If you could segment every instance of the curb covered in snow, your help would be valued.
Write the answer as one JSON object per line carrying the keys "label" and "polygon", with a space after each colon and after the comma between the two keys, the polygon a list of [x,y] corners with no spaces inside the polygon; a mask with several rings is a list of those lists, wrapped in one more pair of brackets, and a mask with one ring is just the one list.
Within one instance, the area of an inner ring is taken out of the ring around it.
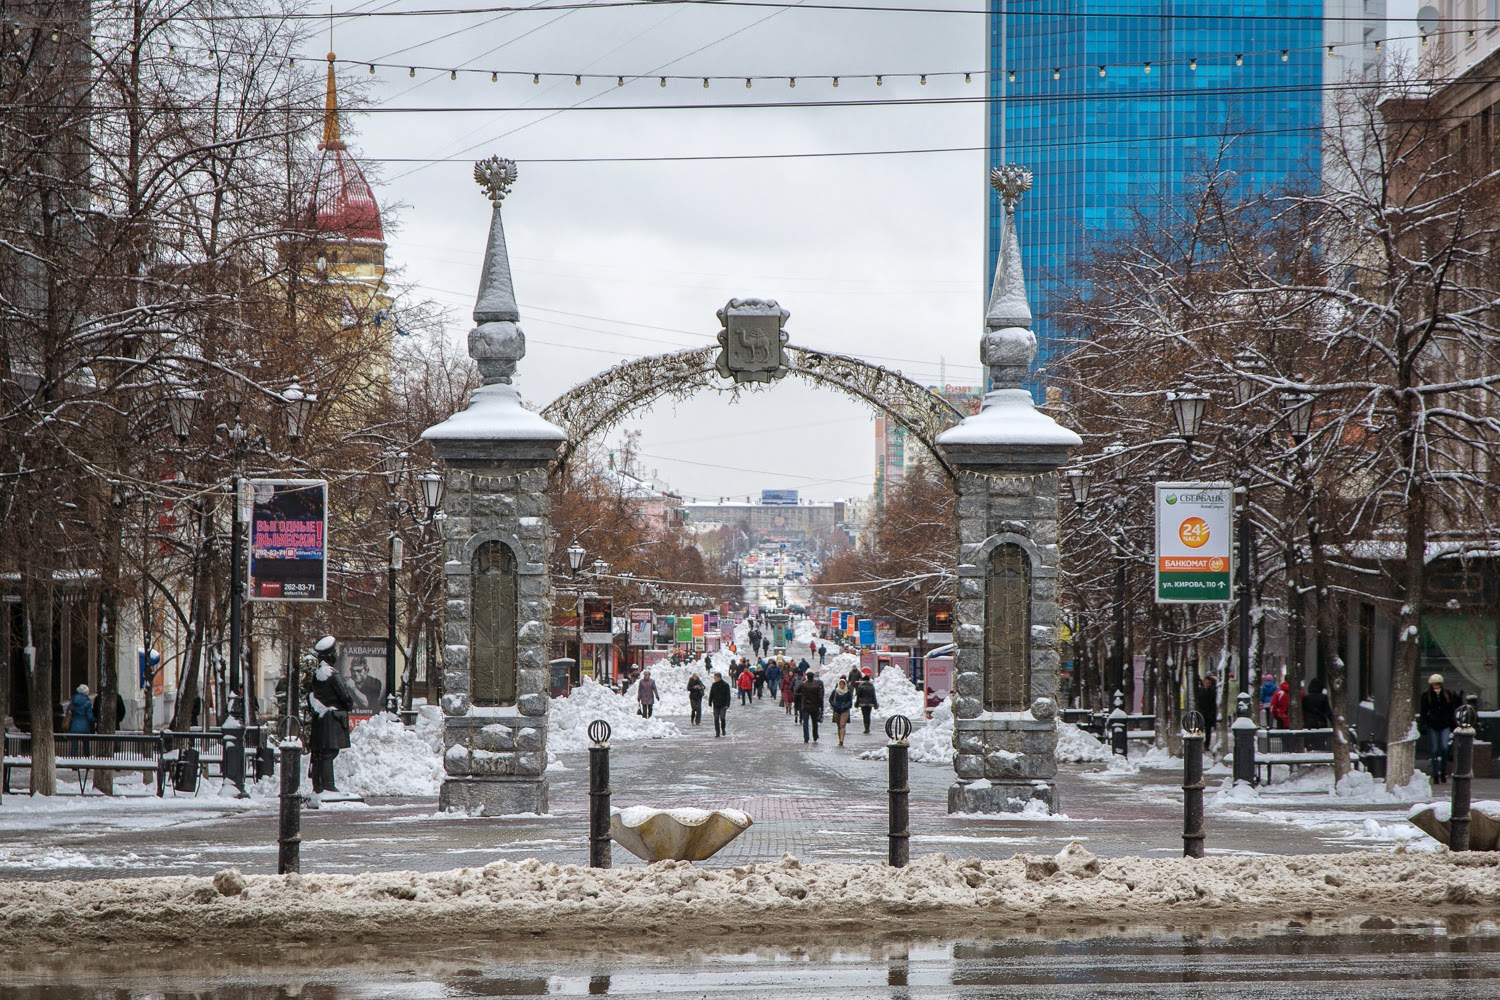
{"label": "curb covered in snow", "polygon": [[326,939],[330,926],[359,941],[409,939],[413,926],[432,938],[487,940],[575,934],[608,926],[614,931],[673,937],[769,924],[783,931],[848,929],[930,931],[1079,928],[1109,922],[1223,921],[1280,917],[1483,914],[1500,905],[1500,854],[1368,853],[1321,856],[1099,859],[1075,843],[1057,855],[1017,855],[1006,861],[952,860],[940,854],[923,857],[906,869],[830,863],[800,864],[795,858],[728,869],[707,869],[675,861],[603,871],[531,860],[442,872],[302,876],[244,875],[231,868],[214,876],[0,883],[0,930],[13,949],[31,943],[161,944],[165,929],[173,943],[219,942],[232,930],[252,931],[260,944]]}

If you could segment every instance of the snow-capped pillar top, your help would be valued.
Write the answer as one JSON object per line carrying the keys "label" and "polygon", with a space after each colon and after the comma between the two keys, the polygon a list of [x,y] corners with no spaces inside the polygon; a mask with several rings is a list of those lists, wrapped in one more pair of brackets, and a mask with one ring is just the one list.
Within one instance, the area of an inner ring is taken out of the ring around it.
{"label": "snow-capped pillar top", "polygon": [[525,338],[518,324],[519,316],[503,226],[501,204],[515,182],[518,172],[515,162],[495,156],[476,163],[474,177],[493,204],[491,221],[477,301],[473,314],[476,325],[469,335],[469,353],[477,361],[486,384],[509,383],[519,360],[525,355]]}
{"label": "snow-capped pillar top", "polygon": [[1037,468],[1057,467],[1067,460],[1067,450],[1082,444],[1079,436],[1036,408],[1030,392],[1022,387],[1036,355],[1037,345],[1025,289],[1022,261],[1014,214],[1022,195],[1032,187],[1032,172],[1014,164],[991,171],[991,184],[1001,197],[1005,209],[1001,246],[981,344],[981,358],[992,384],[979,412],[939,435],[937,441],[951,461],[960,464],[992,464],[1000,462]]}
{"label": "snow-capped pillar top", "polygon": [[1031,330],[1032,316],[1026,296],[1022,261],[1014,214],[1021,197],[1032,185],[1032,174],[1028,169],[1012,164],[991,170],[991,185],[1000,195],[1004,208],[1001,245],[986,320],[981,355],[995,389],[1020,388],[1031,366],[1036,352],[1036,338]]}

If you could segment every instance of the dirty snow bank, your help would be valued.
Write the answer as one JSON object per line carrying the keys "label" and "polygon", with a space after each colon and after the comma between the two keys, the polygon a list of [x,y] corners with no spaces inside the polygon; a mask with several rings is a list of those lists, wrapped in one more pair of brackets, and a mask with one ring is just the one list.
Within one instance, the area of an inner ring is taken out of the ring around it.
{"label": "dirty snow bank", "polygon": [[585,676],[581,685],[573,688],[568,697],[551,699],[549,710],[547,745],[549,760],[559,753],[586,750],[591,744],[587,735],[587,727],[595,719],[604,719],[611,727],[611,742],[679,737],[682,733],[676,726],[657,717],[643,718],[637,714],[638,704],[633,695],[623,696]]}
{"label": "dirty snow bank", "polygon": [[1097,858],[1075,843],[1057,855],[1017,855],[1005,861],[951,860],[941,853],[919,859],[906,869],[829,863],[802,865],[795,858],[728,869],[707,869],[679,862],[600,870],[529,860],[442,872],[291,876],[249,875],[230,868],[212,877],[167,877],[75,882],[0,882],[0,930],[15,949],[45,942],[74,945],[98,942],[159,944],[164,926],[177,944],[217,944],[230,932],[252,932],[262,945],[325,939],[332,926],[343,936],[365,942],[408,938],[414,925],[433,938],[480,940],[547,934],[574,935],[607,923],[617,932],[681,937],[754,924],[790,931],[1036,927],[1062,928],[1129,921],[1232,920],[1297,913],[1300,917],[1493,912],[1500,903],[1500,854],[1369,853],[1296,857]]}
{"label": "dirty snow bank", "polygon": [[1060,720],[1057,725],[1057,748],[1056,753],[1058,762],[1108,762],[1113,755],[1107,746],[1077,726]]}
{"label": "dirty snow bank", "polygon": [[[932,718],[913,730],[909,737],[909,761],[945,765],[951,765],[955,755],[954,737],[955,729],[951,700],[946,700],[933,710]],[[885,746],[858,754],[861,760],[888,760],[888,750]]]}

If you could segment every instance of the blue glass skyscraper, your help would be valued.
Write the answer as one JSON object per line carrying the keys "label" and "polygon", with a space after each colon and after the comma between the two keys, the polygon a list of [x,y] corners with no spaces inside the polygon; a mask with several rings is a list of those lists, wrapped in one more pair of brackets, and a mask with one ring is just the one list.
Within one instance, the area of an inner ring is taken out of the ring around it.
{"label": "blue glass skyscraper", "polygon": [[[994,0],[990,18],[990,116],[987,124],[991,166],[1011,161],[1032,168],[1037,182],[1017,213],[1027,284],[1039,341],[1038,366],[1046,366],[1062,348],[1058,319],[1088,252],[1132,231],[1138,218],[1160,218],[1173,211],[1206,163],[1218,159],[1235,174],[1240,192],[1267,189],[1294,178],[1311,179],[1319,176],[1325,66],[1324,3],[1318,0]],[[994,272],[1003,209],[988,188],[987,276]]]}

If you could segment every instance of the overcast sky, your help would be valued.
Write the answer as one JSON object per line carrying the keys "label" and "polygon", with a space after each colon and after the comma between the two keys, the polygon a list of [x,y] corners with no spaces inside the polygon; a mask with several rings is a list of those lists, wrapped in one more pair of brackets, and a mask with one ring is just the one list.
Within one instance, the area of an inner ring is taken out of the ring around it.
{"label": "overcast sky", "polygon": [[[520,181],[504,205],[507,234],[528,349],[515,382],[526,399],[541,404],[624,359],[710,343],[719,326],[713,314],[732,296],[772,297],[791,311],[791,344],[854,355],[901,371],[923,383],[976,384],[985,288],[982,254],[986,204],[983,103],[906,107],[662,109],[660,105],[983,96],[987,19],[981,14],[863,12],[645,3],[602,9],[339,20],[333,43],[340,59],[491,70],[624,74],[628,82],[549,80],[440,73],[340,66],[341,80],[367,86],[381,112],[345,120],[350,149],[376,166],[396,284],[452,308],[459,338],[470,324],[489,205],[471,178],[473,158],[497,154],[520,160]],[[686,495],[707,498],[790,486],[818,499],[868,494],[874,473],[873,414],[863,405],[788,377],[768,390],[746,394],[734,405],[713,392],[679,403],[664,401],[638,421],[646,465]],[[840,81],[771,82],[673,81],[660,88],[655,74],[888,74],[974,71],[969,85],[959,77]],[[728,161],[545,163],[537,160],[838,152],[942,147],[971,151],[909,155]],[[430,1],[335,3],[338,12],[434,8]],[[573,107],[567,111],[424,111],[417,108]],[[936,7],[985,9],[974,0],[947,0]],[[410,163],[403,158],[450,158],[452,162]],[[322,55],[322,37],[305,54]]]}

